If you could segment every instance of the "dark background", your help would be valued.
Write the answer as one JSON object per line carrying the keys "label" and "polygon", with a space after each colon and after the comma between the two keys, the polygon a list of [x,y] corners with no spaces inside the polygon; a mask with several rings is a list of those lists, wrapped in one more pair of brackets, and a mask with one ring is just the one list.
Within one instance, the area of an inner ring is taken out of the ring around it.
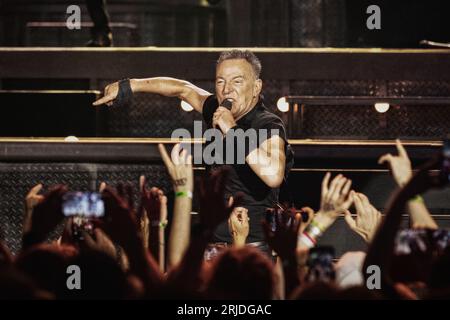
{"label": "dark background", "polygon": [[[448,16],[448,1],[438,0],[431,1],[419,0],[228,0],[168,0],[150,1],[146,0],[116,1],[106,1],[112,24],[115,46],[146,46],[227,47],[232,46],[257,47],[360,47],[413,48],[420,47],[419,42],[424,39],[437,41],[450,42],[450,20]],[[71,4],[81,5],[82,23],[91,23],[84,1],[49,0],[45,1],[27,0],[2,0],[0,4],[0,46],[83,46],[89,39],[89,27],[84,27],[80,30],[69,30],[63,25],[59,27],[37,27],[36,22],[66,22],[66,7]],[[381,10],[381,30],[367,30],[366,21],[369,16],[366,12],[367,6],[377,4]]]}

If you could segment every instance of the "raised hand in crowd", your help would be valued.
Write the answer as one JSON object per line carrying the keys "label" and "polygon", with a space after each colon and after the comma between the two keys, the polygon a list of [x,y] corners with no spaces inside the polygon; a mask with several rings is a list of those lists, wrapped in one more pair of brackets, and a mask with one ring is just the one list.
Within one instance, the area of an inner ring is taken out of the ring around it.
{"label": "raised hand in crowd", "polygon": [[379,164],[388,164],[391,171],[393,177],[398,186],[402,187],[411,179],[412,175],[412,169],[411,162],[405,149],[401,143],[399,139],[396,139],[396,146],[398,155],[386,154],[380,157],[378,161]]}
{"label": "raised hand in crowd", "polygon": [[265,236],[270,248],[276,252],[280,258],[282,263],[284,280],[285,296],[289,296],[292,292],[300,283],[297,271],[297,243],[298,235],[301,223],[301,215],[295,213],[295,210],[287,209],[273,212],[275,213],[274,225],[270,225],[266,220],[262,221]]}
{"label": "raised hand in crowd", "polygon": [[9,266],[12,265],[13,261],[14,261],[13,256],[10,251],[6,244],[1,240],[0,241],[0,268],[5,266]]}
{"label": "raised hand in crowd", "polygon": [[186,149],[182,149],[180,144],[177,144],[173,147],[170,158],[163,144],[159,144],[158,148],[163,161],[169,174],[175,194],[174,208],[173,217],[171,225],[171,231],[169,237],[168,266],[171,267],[178,264],[181,260],[189,244],[190,238],[191,217],[193,190],[193,179],[192,156],[188,154]]}
{"label": "raised hand in crowd", "polygon": [[129,262],[129,268],[130,272],[142,280],[146,291],[148,295],[153,297],[159,289],[162,283],[162,277],[157,264],[151,254],[149,254],[143,244],[135,213],[132,205],[133,191],[130,185],[124,186],[119,184],[117,193],[113,188],[107,186],[102,193],[105,206],[105,230],[110,236],[112,241],[119,244],[126,252]]}
{"label": "raised hand in crowd", "polygon": [[322,181],[321,202],[320,210],[316,214],[312,222],[318,223],[323,232],[330,226],[331,226],[339,215],[344,214],[348,210],[352,203],[352,199],[350,196],[350,190],[352,181],[341,174],[338,174],[330,183],[329,181],[331,174],[327,173]]}
{"label": "raised hand in crowd", "polygon": [[[392,176],[399,187],[403,187],[411,178],[413,174],[411,162],[405,149],[398,138],[396,144],[398,155],[386,154],[380,157],[378,162],[379,164],[388,163]],[[411,218],[411,224],[413,228],[426,228],[435,229],[438,227],[427,208],[421,195],[409,200],[406,208]]]}
{"label": "raised hand in crowd", "polygon": [[350,211],[347,210],[345,213],[345,220],[351,229],[360,235],[366,242],[370,243],[381,221],[382,217],[381,213],[374,207],[370,204],[368,197],[361,193],[358,193],[352,190],[350,196],[351,194],[356,211],[356,219],[352,218]]}
{"label": "raised hand in crowd", "polygon": [[265,220],[262,223],[266,239],[269,245],[278,255],[282,259],[286,259],[294,257],[296,252],[298,232],[301,224],[301,218],[300,214],[296,214],[294,210],[288,209],[284,210],[280,210],[275,213],[275,217],[273,225]]}
{"label": "raised hand in crowd", "polygon": [[187,150],[182,148],[179,143],[173,147],[170,158],[163,144],[159,144],[158,147],[160,154],[168,172],[172,182],[175,191],[184,191],[188,192],[193,190],[193,179],[192,160],[192,156],[188,154]]}
{"label": "raised hand in crowd", "polygon": [[322,181],[321,204],[319,210],[309,225],[299,238],[298,245],[300,249],[307,249],[315,246],[319,237],[334,223],[338,216],[345,213],[351,205],[353,201],[350,195],[351,180],[346,178],[342,174],[338,174],[330,183],[330,178],[331,174],[328,171]]}
{"label": "raised hand in crowd", "polygon": [[23,234],[31,229],[31,219],[34,207],[38,204],[43,200],[44,196],[40,194],[37,194],[41,191],[42,187],[42,184],[37,184],[29,191],[25,198],[24,209],[23,230]]}
{"label": "raised hand in crowd", "polygon": [[342,174],[338,174],[330,183],[329,181],[331,174],[328,172],[325,176],[322,182],[321,201],[321,205],[320,210],[317,214],[321,213],[325,213],[332,217],[336,217],[340,214],[344,213],[352,204],[352,200],[350,196],[349,196],[351,184],[351,180],[346,178]]}
{"label": "raised hand in crowd", "polygon": [[300,224],[299,234],[303,233],[307,227],[311,222],[314,219],[315,213],[313,209],[309,207],[303,207],[299,210],[302,215],[306,215],[307,219],[303,218],[302,221],[301,226]]}
{"label": "raised hand in crowd", "polygon": [[150,189],[146,186],[147,184],[145,176],[141,176],[139,182],[141,193],[141,204],[138,216],[140,217],[140,224],[144,247],[149,248],[154,257],[158,257],[160,269],[163,273],[165,266],[165,228],[167,225],[167,217],[168,213],[167,208],[167,197],[165,196],[163,191],[155,187]]}
{"label": "raised hand in crowd", "polygon": [[140,185],[142,186],[141,190],[146,192],[146,196],[143,197],[144,207],[147,214],[150,225],[150,227],[154,227],[157,223],[160,228],[166,226],[168,222],[167,219],[168,215],[167,206],[167,198],[162,190],[156,187],[152,187],[149,191],[145,186],[147,182],[146,181],[144,176],[141,176]]}
{"label": "raised hand in crowd", "polygon": [[233,195],[233,202],[225,200],[225,183],[229,173],[229,168],[223,167],[214,171],[210,175],[198,181],[199,189],[200,206],[199,217],[199,223],[193,226],[193,230],[190,243],[180,263],[169,272],[167,283],[168,287],[172,294],[185,296],[187,294],[200,294],[200,290],[205,280],[202,271],[205,250],[208,243],[212,239],[213,233],[218,225],[229,217],[231,213],[241,200],[241,194]]}
{"label": "raised hand in crowd", "polygon": [[[65,221],[65,225],[61,236],[58,240],[58,244],[67,244],[74,245],[79,248],[80,243],[78,237],[84,238],[84,233],[77,236],[74,235],[74,228],[80,229],[78,228],[87,221],[87,220],[75,227],[76,222],[74,222],[74,217],[68,217]],[[101,193],[104,191],[107,186],[106,182],[101,182],[99,186],[98,192]],[[95,223],[92,223],[92,228],[96,228],[102,225],[101,219],[95,219]],[[89,219],[91,223],[93,220]],[[103,233],[105,236],[107,235]]]}
{"label": "raised hand in crowd", "polygon": [[14,259],[12,254],[8,247],[4,241],[3,236],[4,238],[4,233],[2,229],[2,226],[0,226],[0,268],[4,266],[9,266],[13,264]]}
{"label": "raised hand in crowd", "polygon": [[88,249],[103,252],[115,259],[124,271],[128,270],[129,265],[128,260],[126,254],[122,252],[122,248],[114,244],[104,231],[99,228],[95,228],[92,235],[87,232],[88,231],[83,231],[83,240],[80,244],[82,249]]}
{"label": "raised hand in crowd", "polygon": [[228,220],[228,225],[230,233],[233,238],[233,245],[237,247],[241,247],[245,245],[249,232],[249,224],[248,209],[241,207],[235,207]]}
{"label": "raised hand in crowd", "polygon": [[136,215],[133,203],[133,191],[130,185],[119,184],[117,187],[117,191],[110,186],[106,186],[102,193],[105,207],[105,230],[114,241],[125,247],[129,246],[130,244],[134,244],[133,241],[140,236]]}
{"label": "raised hand in crowd", "polygon": [[[441,157],[440,157],[431,160],[424,165],[417,171],[405,186],[394,193],[388,203],[385,216],[373,238],[365,259],[363,270],[367,270],[370,265],[377,265],[382,271],[381,287],[385,297],[394,299],[402,296],[400,292],[396,289],[395,280],[391,276],[391,270],[394,253],[395,238],[401,225],[402,218],[402,213],[408,201],[412,198],[432,188],[438,188],[443,186],[448,183],[447,176],[444,181],[440,172],[430,171],[443,162]],[[369,274],[363,273],[367,281]]]}
{"label": "raised hand in crowd", "polygon": [[47,235],[56,228],[56,227],[64,218],[62,211],[63,196],[67,191],[67,187],[63,185],[59,185],[52,188],[44,195],[38,195],[39,191],[42,189],[42,185],[40,184],[34,186],[27,195],[25,201],[25,212],[23,224],[23,248],[26,248],[34,244],[44,241]]}
{"label": "raised hand in crowd", "polygon": [[202,232],[198,234],[204,238],[202,239],[209,241],[218,225],[229,217],[234,208],[238,206],[243,196],[240,194],[233,195],[233,200],[231,201],[225,199],[225,187],[229,174],[229,169],[225,167],[226,168],[221,168],[211,172],[208,178],[199,181],[200,212],[200,228]]}

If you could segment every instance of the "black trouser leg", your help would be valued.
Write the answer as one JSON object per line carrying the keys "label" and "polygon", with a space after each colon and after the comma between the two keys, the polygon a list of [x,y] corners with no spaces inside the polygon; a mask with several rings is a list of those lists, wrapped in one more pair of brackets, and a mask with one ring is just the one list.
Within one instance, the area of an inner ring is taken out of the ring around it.
{"label": "black trouser leg", "polygon": [[106,10],[106,0],[86,0],[87,7],[92,20],[94,24],[94,28],[92,30],[93,35],[102,34],[107,34],[112,31],[109,26],[109,16]]}

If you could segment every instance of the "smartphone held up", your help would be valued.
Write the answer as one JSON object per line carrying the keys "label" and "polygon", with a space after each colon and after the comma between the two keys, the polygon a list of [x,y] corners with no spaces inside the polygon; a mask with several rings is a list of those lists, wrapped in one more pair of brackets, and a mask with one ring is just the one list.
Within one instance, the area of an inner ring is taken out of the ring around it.
{"label": "smartphone held up", "polygon": [[63,214],[66,216],[79,216],[88,217],[99,218],[104,216],[104,203],[99,193],[91,192],[69,192],[64,196],[63,201]]}
{"label": "smartphone held up", "polygon": [[93,192],[79,192],[70,192],[65,195],[63,199],[63,206],[62,210],[64,215],[72,218],[72,234],[74,239],[78,241],[83,241],[85,232],[88,234],[92,235],[97,221],[104,216],[105,212],[104,202],[101,197],[101,194]]}

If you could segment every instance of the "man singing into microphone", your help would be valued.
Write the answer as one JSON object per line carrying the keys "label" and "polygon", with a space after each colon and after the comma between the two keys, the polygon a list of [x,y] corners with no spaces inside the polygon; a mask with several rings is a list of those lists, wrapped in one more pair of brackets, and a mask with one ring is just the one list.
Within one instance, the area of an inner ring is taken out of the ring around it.
{"label": "man singing into microphone", "polygon": [[[247,244],[260,248],[262,251],[269,252],[262,230],[261,221],[264,217],[266,208],[273,207],[278,200],[279,189],[293,162],[293,153],[287,141],[284,125],[281,119],[267,109],[264,105],[260,97],[262,82],[260,78],[261,64],[258,58],[250,51],[233,50],[222,52],[217,62],[215,88],[216,94],[214,95],[186,81],[172,78],[162,77],[143,79],[133,79],[129,81],[128,92],[145,92],[154,93],[170,97],[178,97],[188,103],[197,111],[201,113],[208,126],[220,129],[226,139],[227,135],[230,131],[254,129],[259,133],[264,131],[264,135],[258,137],[256,146],[252,148],[246,148],[245,157],[245,163],[236,165],[224,164],[214,165],[208,168],[208,171],[223,165],[229,165],[230,173],[226,187],[226,192],[230,197],[240,191],[244,195],[241,206],[248,210],[250,229]],[[105,87],[105,96],[94,103],[94,105],[106,104],[111,106],[119,93],[119,83],[114,83]],[[226,220],[217,229],[214,235],[214,241],[219,246],[232,243]],[[231,109],[227,108],[226,100],[231,101]]]}

